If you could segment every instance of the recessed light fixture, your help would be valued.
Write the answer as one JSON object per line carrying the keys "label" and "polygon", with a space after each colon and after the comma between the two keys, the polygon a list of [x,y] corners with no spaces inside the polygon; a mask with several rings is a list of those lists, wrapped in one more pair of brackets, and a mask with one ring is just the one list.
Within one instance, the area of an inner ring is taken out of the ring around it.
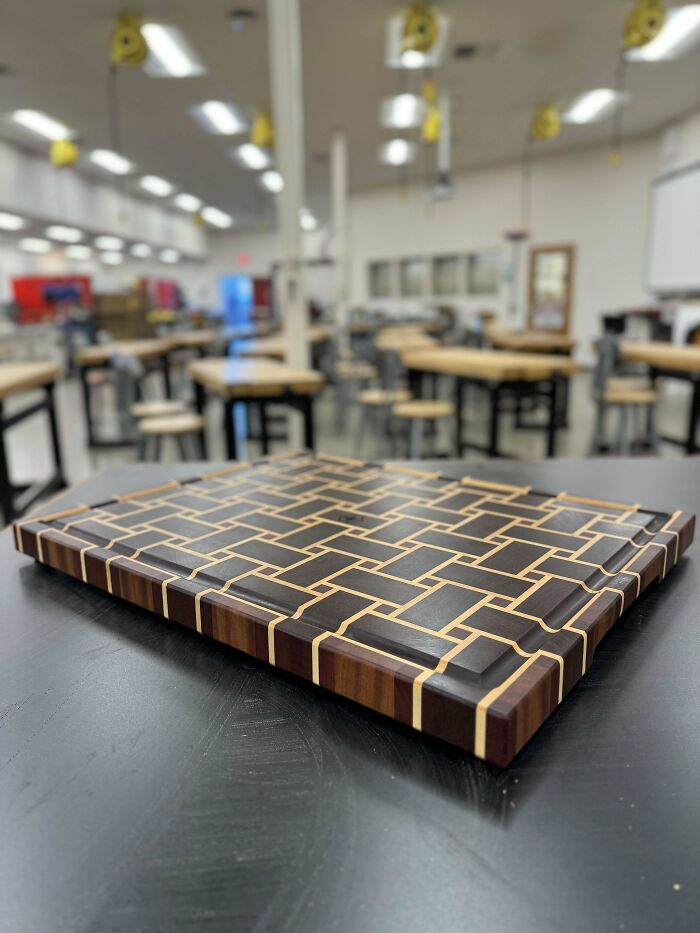
{"label": "recessed light fixture", "polygon": [[202,209],[201,214],[203,219],[210,225],[223,229],[227,229],[233,225],[233,218],[228,214],[212,206],[207,206]]}
{"label": "recessed light fixture", "polygon": [[284,188],[284,181],[282,175],[277,171],[272,169],[263,172],[259,178],[259,184],[267,191],[274,194],[280,193]]}
{"label": "recessed light fixture", "polygon": [[244,143],[231,152],[239,162],[242,165],[246,168],[257,171],[269,168],[272,162],[270,154],[262,148],[251,143]]}
{"label": "recessed light fixture", "polygon": [[406,129],[420,126],[424,117],[425,105],[421,97],[408,93],[403,93],[386,99],[381,103],[380,116],[382,125],[389,128]]}
{"label": "recessed light fixture", "polygon": [[23,228],[27,224],[23,217],[7,212],[0,212],[0,229],[2,230],[15,231]]}
{"label": "recessed light fixture", "polygon": [[201,209],[203,201],[195,196],[184,192],[177,195],[174,199],[176,206],[185,211],[194,213]]}
{"label": "recessed light fixture", "polygon": [[65,243],[69,243],[73,244],[81,241],[83,237],[82,232],[78,229],[73,227],[62,225],[51,225],[45,229],[46,236],[50,239]]}
{"label": "recessed light fixture", "polygon": [[149,258],[152,254],[152,250],[151,246],[145,243],[135,243],[130,250],[132,256],[142,259]]}
{"label": "recessed light fixture", "polygon": [[92,256],[92,250],[89,246],[82,244],[78,244],[76,245],[70,245],[66,247],[65,254],[67,258],[80,261],[89,260]]}
{"label": "recessed light fixture", "polygon": [[598,88],[584,93],[577,97],[563,115],[564,122],[574,124],[584,124],[598,121],[606,117],[624,101],[624,94],[608,88]]}
{"label": "recessed light fixture", "polygon": [[11,114],[11,119],[16,123],[36,134],[46,139],[53,141],[72,138],[76,135],[74,130],[50,116],[40,111],[28,109],[18,109]]}
{"label": "recessed light fixture", "polygon": [[316,218],[309,208],[304,207],[299,210],[299,221],[301,229],[306,232],[313,232],[318,226],[318,222]]}
{"label": "recessed light fixture", "polygon": [[122,253],[115,251],[106,251],[101,254],[100,258],[103,263],[110,265],[119,265],[124,261],[124,257]]}
{"label": "recessed light fixture", "polygon": [[157,197],[166,197],[171,194],[174,189],[173,185],[165,179],[161,177],[153,175],[146,175],[141,178],[139,182],[140,187]]}
{"label": "recessed light fixture", "polygon": [[624,54],[628,61],[652,62],[675,59],[681,56],[700,40],[700,5],[695,4],[667,9],[663,28],[653,40],[644,46],[630,49]]}
{"label": "recessed light fixture", "polygon": [[395,138],[381,145],[379,149],[379,161],[387,165],[398,166],[410,163],[413,159],[415,155],[415,144],[404,139],[399,138]]}
{"label": "recessed light fixture", "polygon": [[151,22],[143,24],[141,31],[148,45],[149,55],[144,65],[144,69],[151,77],[165,77],[182,78],[206,74],[206,68],[181,31],[174,26]]}
{"label": "recessed light fixture", "polygon": [[191,107],[190,112],[194,118],[206,132],[221,135],[233,135],[243,132],[247,129],[247,124],[240,111],[234,104],[225,101],[211,100]]}
{"label": "recessed light fixture", "polygon": [[96,149],[91,152],[89,158],[91,162],[104,170],[117,175],[125,175],[132,171],[134,167],[133,163],[120,154],[108,149]]}
{"label": "recessed light fixture", "polygon": [[175,249],[167,248],[160,251],[159,256],[160,261],[165,263],[172,264],[176,263],[180,261],[180,253]]}
{"label": "recessed light fixture", "polygon": [[100,235],[95,238],[94,244],[99,250],[118,251],[122,250],[124,246],[124,242],[120,237],[109,235]]}
{"label": "recessed light fixture", "polygon": [[48,241],[43,239],[31,237],[20,239],[19,244],[19,248],[24,251],[39,254],[43,254],[48,253],[51,249],[51,243]]}

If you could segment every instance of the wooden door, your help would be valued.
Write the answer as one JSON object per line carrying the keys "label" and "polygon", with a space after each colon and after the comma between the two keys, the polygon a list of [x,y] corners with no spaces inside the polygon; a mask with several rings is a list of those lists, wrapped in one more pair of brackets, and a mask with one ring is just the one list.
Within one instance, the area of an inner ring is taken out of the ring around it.
{"label": "wooden door", "polygon": [[543,247],[532,247],[530,254],[529,298],[528,327],[532,329],[552,331],[558,333],[568,334],[570,330],[572,303],[573,271],[575,255],[574,245],[556,245]]}

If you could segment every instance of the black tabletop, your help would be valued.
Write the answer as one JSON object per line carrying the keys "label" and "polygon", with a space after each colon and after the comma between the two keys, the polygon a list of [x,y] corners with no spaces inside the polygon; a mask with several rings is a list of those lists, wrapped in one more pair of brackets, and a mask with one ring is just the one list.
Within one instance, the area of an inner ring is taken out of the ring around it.
{"label": "black tabletop", "polygon": [[[62,575],[15,554],[12,535],[0,534],[3,577],[0,655],[0,931],[363,931],[662,931],[699,929],[700,921],[700,627],[697,543],[664,583],[644,593],[599,646],[592,668],[507,770],[502,771]],[[640,503],[652,509],[700,511],[700,461],[690,460],[439,464],[441,471]],[[56,507],[101,499],[151,484],[164,475],[184,479],[197,469],[147,465],[106,472],[62,496]]]}

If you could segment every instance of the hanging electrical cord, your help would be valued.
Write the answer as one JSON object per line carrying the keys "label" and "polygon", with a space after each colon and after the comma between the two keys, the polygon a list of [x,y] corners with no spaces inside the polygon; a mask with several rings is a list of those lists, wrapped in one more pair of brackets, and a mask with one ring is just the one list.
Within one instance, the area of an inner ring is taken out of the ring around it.
{"label": "hanging electrical cord", "polygon": [[[109,145],[112,151],[122,154],[122,134],[120,104],[118,90],[119,65],[111,61],[108,66],[107,77],[107,109]],[[120,219],[126,221],[128,217],[127,202],[127,176],[120,176],[117,182],[117,188],[122,197],[122,203],[120,211]]]}

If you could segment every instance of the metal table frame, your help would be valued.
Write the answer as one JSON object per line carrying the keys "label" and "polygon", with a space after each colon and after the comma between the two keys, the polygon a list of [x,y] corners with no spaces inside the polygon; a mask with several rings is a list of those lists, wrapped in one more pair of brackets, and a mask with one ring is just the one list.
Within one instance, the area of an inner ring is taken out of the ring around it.
{"label": "metal table frame", "polygon": [[[45,397],[9,415],[5,414],[4,400],[0,400],[0,506],[6,523],[11,522],[40,498],[66,486],[55,409],[55,381],[42,386]],[[10,478],[5,439],[5,432],[19,423],[44,410],[48,415],[54,467],[54,473],[48,480],[31,484],[14,484]]]}

